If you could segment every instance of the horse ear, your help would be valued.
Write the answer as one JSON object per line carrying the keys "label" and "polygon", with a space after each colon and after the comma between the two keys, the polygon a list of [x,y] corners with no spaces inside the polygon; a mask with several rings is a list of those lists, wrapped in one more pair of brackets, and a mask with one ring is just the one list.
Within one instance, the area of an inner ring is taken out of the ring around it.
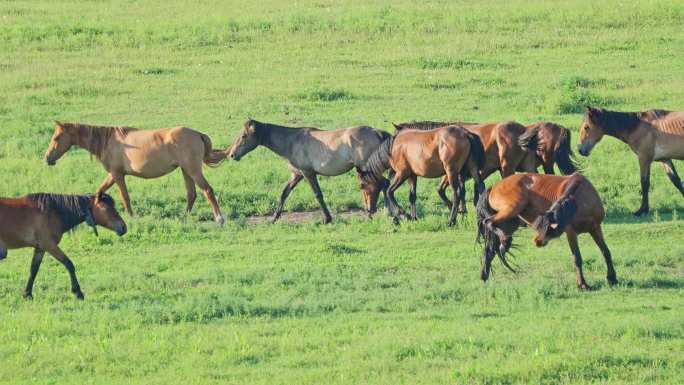
{"label": "horse ear", "polygon": [[103,193],[101,192],[97,192],[94,197],[94,203],[97,204],[101,201]]}
{"label": "horse ear", "polygon": [[594,114],[595,109],[590,106],[586,106],[586,111],[590,116]]}
{"label": "horse ear", "polygon": [[55,126],[62,127],[63,123],[59,121],[55,120],[54,123]]}
{"label": "horse ear", "polygon": [[394,126],[395,130],[399,130],[402,128],[399,125],[393,122],[391,124]]}

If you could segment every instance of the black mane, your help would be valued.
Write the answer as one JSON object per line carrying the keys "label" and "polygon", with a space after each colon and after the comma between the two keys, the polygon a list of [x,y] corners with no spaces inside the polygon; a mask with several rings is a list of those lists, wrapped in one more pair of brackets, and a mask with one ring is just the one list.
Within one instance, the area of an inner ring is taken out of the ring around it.
{"label": "black mane", "polygon": [[270,133],[275,129],[299,130],[300,129],[319,130],[318,128],[310,127],[294,127],[284,126],[268,123],[260,122],[256,120],[249,118],[246,124],[254,127],[255,132],[259,145],[268,145],[270,140]]}
{"label": "black mane", "polygon": [[[53,212],[57,214],[62,223],[63,231],[68,231],[73,229],[85,220],[91,209],[91,200],[94,195],[70,195],[46,193],[34,193],[27,196],[28,199],[36,203],[38,207],[42,212],[47,213]],[[111,196],[107,194],[102,194],[101,201],[108,205],[114,206],[114,202]]]}
{"label": "black mane", "polygon": [[585,118],[587,118],[598,125],[606,134],[614,136],[624,132],[630,132],[638,126],[640,120],[639,113],[633,112],[627,112],[611,111],[603,109],[590,109],[585,114]]}

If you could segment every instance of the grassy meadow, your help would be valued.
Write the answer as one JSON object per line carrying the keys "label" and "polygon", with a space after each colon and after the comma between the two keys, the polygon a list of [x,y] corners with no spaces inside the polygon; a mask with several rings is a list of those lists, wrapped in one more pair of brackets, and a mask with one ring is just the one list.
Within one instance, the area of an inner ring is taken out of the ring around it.
{"label": "grassy meadow", "polygon": [[[576,289],[570,252],[564,237],[541,249],[534,248],[529,230],[521,230],[516,238],[518,275],[505,271],[498,262],[488,284],[479,282],[480,250],[475,243],[474,209],[453,228],[446,227],[447,213],[436,194],[437,180],[418,181],[419,221],[396,226],[382,214],[373,219],[337,218],[323,226],[318,213],[307,223],[249,224],[249,217],[271,213],[289,174],[285,162],[264,148],[205,172],[229,221],[222,228],[213,223],[208,201],[199,195],[192,215],[185,216],[185,189],[180,171],[156,180],[126,179],[136,217],[124,216],[130,230],[122,239],[104,229],[96,239],[85,227],[65,236],[61,246],[74,262],[87,300],[79,302],[70,295],[67,271],[47,256],[36,281],[33,302],[20,298],[28,275],[31,249],[12,250],[0,266],[0,384],[26,384],[678,384],[684,382],[684,201],[657,163],[652,170],[651,215],[635,220],[630,214],[640,202],[638,162],[626,145],[606,137],[581,164],[605,202],[608,214],[604,230],[621,284],[614,288],[606,286],[604,260],[588,235],[580,237],[587,279],[597,290],[583,294]],[[100,164],[81,149],[72,149],[52,169],[42,160],[56,120],[153,128],[186,125],[211,135],[215,147],[228,147],[247,117],[274,123],[335,128],[364,124],[391,131],[391,122],[421,119],[555,121],[573,130],[573,146],[585,104],[626,111],[684,108],[684,4],[680,1],[394,1],[213,1],[0,1],[0,191],[0,197],[37,192],[92,193],[106,175]],[[333,214],[362,206],[355,174],[319,179]],[[318,204],[304,181],[289,197],[287,211],[317,210]],[[407,205],[407,188],[402,186],[400,203]],[[109,190],[121,206],[117,187]]]}

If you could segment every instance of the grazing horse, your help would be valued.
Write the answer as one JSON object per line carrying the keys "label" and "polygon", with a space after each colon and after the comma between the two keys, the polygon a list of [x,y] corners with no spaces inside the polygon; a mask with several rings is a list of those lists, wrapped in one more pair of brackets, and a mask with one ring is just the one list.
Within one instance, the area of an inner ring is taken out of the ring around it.
{"label": "grazing horse", "polygon": [[85,221],[97,233],[96,225],[99,225],[116,232],[120,237],[128,231],[126,225],[117,212],[112,198],[108,194],[88,195],[66,195],[42,193],[37,193],[18,198],[0,198],[0,259],[6,258],[7,249],[33,247],[34,251],[29,277],[23,297],[32,298],[33,284],[46,251],[66,267],[70,277],[72,293],[79,299],[84,298],[71,261],[58,246],[64,234]]}
{"label": "grazing horse", "polygon": [[151,130],[141,130],[129,127],[113,126],[95,126],[84,124],[55,122],[55,130],[45,156],[48,165],[53,165],[71,146],[76,145],[87,150],[101,162],[109,174],[99,187],[97,193],[106,192],[115,182],[119,188],[125,208],[129,215],[133,215],[125,180],[125,175],[132,175],[143,178],[156,178],[167,174],[179,167],[182,171],[187,192],[187,213],[191,211],[196,198],[196,184],[202,190],[212,206],[215,221],[223,225],[224,220],[212,188],[204,177],[202,170],[202,163],[211,166],[217,166],[227,156],[225,151],[213,150],[210,138],[206,135],[187,127],[166,128]]}
{"label": "grazing horse", "polygon": [[[390,210],[397,221],[399,215],[406,216],[406,212],[398,204],[393,193],[408,179],[410,187],[409,199],[411,207],[411,219],[416,219],[416,197],[417,177],[435,178],[445,176],[454,193],[454,203],[463,188],[463,176],[468,175],[472,176],[476,185],[476,194],[485,189],[480,177],[480,171],[484,163],[484,150],[478,136],[469,132],[460,126],[452,125],[428,130],[419,130],[409,129],[401,130],[392,137],[386,139],[370,157],[364,170],[364,178],[370,182],[383,180],[382,175],[387,168],[391,168],[395,174],[387,192],[390,203]],[[450,209],[449,226],[455,225],[457,208],[455,203]]]}
{"label": "grazing horse", "polygon": [[[484,180],[498,169],[503,177],[513,174],[516,170],[532,172],[536,170],[536,160],[530,156],[530,152],[527,147],[523,147],[518,144],[520,136],[526,132],[527,128],[519,123],[513,122],[488,123],[482,124],[474,123],[452,122],[414,121],[415,122],[393,124],[397,133],[406,129],[428,130],[453,124],[461,126],[470,132],[475,134],[479,137],[484,148],[484,163],[481,169],[481,179]],[[446,205],[451,208],[452,204],[445,193],[449,183],[448,178],[444,177],[441,182],[438,191],[439,196]],[[461,213],[465,211],[465,188],[459,195]]]}
{"label": "grazing horse", "polygon": [[653,161],[661,161],[670,180],[680,193],[684,196],[684,188],[671,159],[684,159],[684,111],[678,112],[657,109],[640,112],[623,112],[611,111],[599,108],[587,107],[580,130],[580,141],[578,145],[578,150],[581,155],[588,156],[594,147],[602,138],[606,134],[614,137],[628,144],[639,160],[642,195],[641,205],[634,215],[641,216],[649,211],[650,166]]}
{"label": "grazing horse", "polygon": [[490,188],[481,196],[477,206],[478,240],[483,237],[485,243],[481,278],[485,282],[489,277],[492,261],[497,254],[505,266],[513,271],[506,259],[505,255],[512,245],[512,236],[522,221],[535,230],[534,242],[539,247],[545,246],[548,241],[565,233],[573,256],[576,273],[577,284],[580,289],[590,289],[584,278],[582,266],[582,259],[578,245],[578,234],[588,232],[601,250],[607,266],[607,279],[610,285],[616,284],[617,280],[610,252],[604,240],[601,226],[605,213],[600,197],[588,179],[578,173],[567,176],[546,175],[531,173],[518,173],[503,179]]}
{"label": "grazing horse", "polygon": [[279,204],[273,216],[274,223],[281,216],[287,196],[303,178],[307,179],[322,210],[324,223],[328,223],[333,219],[324,201],[322,193],[316,175],[335,176],[343,174],[355,167],[359,175],[365,210],[370,215],[375,212],[380,191],[386,191],[388,182],[384,180],[379,184],[365,184],[360,176],[361,169],[370,155],[389,134],[385,132],[365,126],[360,126],[334,130],[323,130],[307,127],[289,127],[260,122],[248,118],[230,150],[228,156],[237,161],[261,144],[287,160],[292,175],[281,193]]}
{"label": "grazing horse", "polygon": [[558,165],[560,170],[563,175],[569,175],[578,171],[579,167],[574,157],[571,144],[571,133],[567,128],[551,122],[542,121],[526,126],[527,130],[518,139],[518,143],[520,147],[526,148],[533,152],[536,159],[536,168],[542,166],[546,174],[554,174],[554,164]]}

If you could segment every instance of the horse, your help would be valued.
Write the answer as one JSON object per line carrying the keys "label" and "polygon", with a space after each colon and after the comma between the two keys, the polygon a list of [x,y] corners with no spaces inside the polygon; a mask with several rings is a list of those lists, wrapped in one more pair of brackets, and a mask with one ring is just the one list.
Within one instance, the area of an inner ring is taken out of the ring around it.
{"label": "horse", "polygon": [[555,174],[554,167],[556,164],[563,175],[570,175],[578,171],[579,167],[573,153],[571,143],[571,132],[567,128],[552,122],[541,121],[536,123],[526,126],[527,130],[518,139],[518,145],[531,151],[536,158],[535,169],[542,165],[545,174]]}
{"label": "horse", "polygon": [[326,205],[316,175],[337,176],[356,168],[359,178],[364,207],[369,216],[376,212],[377,201],[380,191],[385,192],[388,184],[387,179],[378,184],[365,183],[360,176],[361,168],[371,154],[389,134],[383,131],[366,126],[360,126],[331,130],[322,130],[310,127],[290,127],[261,122],[248,118],[229,151],[230,158],[237,161],[260,145],[265,147],[287,160],[291,176],[282,191],[278,206],[272,218],[273,222],[279,219],[283,211],[285,202],[290,193],[303,178],[307,179],[321,208],[324,223],[331,223],[332,217]]}
{"label": "horse", "polygon": [[84,299],[75,271],[73,263],[59,247],[63,235],[85,221],[97,235],[97,225],[107,228],[122,236],[127,232],[126,224],[116,211],[114,201],[109,195],[101,193],[94,195],[67,195],[44,193],[36,193],[17,198],[0,198],[0,259],[7,257],[7,250],[28,247],[34,248],[29,278],[23,296],[28,299],[32,299],[33,284],[46,251],[66,267],[70,277],[72,293],[79,299]]}
{"label": "horse", "polygon": [[[478,136],[457,125],[452,125],[428,130],[403,129],[398,132],[392,137],[387,138],[369,158],[364,170],[364,178],[370,182],[382,180],[384,171],[390,167],[394,173],[392,181],[387,191],[392,216],[398,221],[398,215],[407,216],[405,210],[398,205],[393,193],[408,179],[410,187],[409,200],[411,207],[410,219],[417,220],[416,202],[417,177],[435,178],[444,176],[454,191],[454,203],[463,188],[463,176],[470,175],[475,180],[476,194],[485,189],[480,177],[480,171],[484,163],[484,150]],[[456,221],[457,204],[451,206],[448,224],[452,227]]]}
{"label": "horse", "polygon": [[582,266],[582,258],[578,245],[578,234],[589,233],[603,254],[607,268],[607,279],[610,286],[618,283],[610,252],[604,240],[601,224],[605,216],[605,211],[597,191],[588,179],[578,173],[567,176],[563,176],[529,173],[518,173],[503,179],[487,190],[481,195],[477,205],[478,241],[484,238],[484,248],[482,262],[481,279],[486,282],[490,273],[492,261],[497,254],[504,266],[514,272],[505,256],[512,245],[512,235],[523,221],[535,231],[533,241],[537,247],[543,247],[552,239],[565,233],[573,257],[578,288],[582,290],[591,290],[584,277]]}
{"label": "horse", "polygon": [[[477,135],[484,147],[484,163],[480,171],[480,176],[483,181],[498,169],[503,177],[513,174],[516,170],[521,171],[536,171],[536,159],[530,155],[531,151],[525,146],[518,145],[520,136],[526,132],[527,128],[519,123],[510,121],[493,123],[439,122],[431,121],[414,121],[412,122],[393,124],[396,133],[406,129],[429,130],[450,125],[456,125],[464,127],[468,131]],[[444,176],[438,188],[438,193],[443,202],[451,209],[452,203],[447,197],[445,192],[449,184],[448,178]],[[465,188],[459,195],[460,207],[459,211],[465,212]]]}
{"label": "horse", "polygon": [[637,155],[640,168],[640,178],[642,194],[641,205],[634,215],[640,216],[649,212],[650,167],[653,161],[661,161],[672,184],[684,195],[684,188],[671,159],[684,159],[684,111],[677,112],[659,109],[655,109],[638,112],[620,112],[587,106],[580,129],[580,140],[578,146],[578,152],[584,156],[588,156],[596,144],[606,135],[612,136],[628,144],[631,150]]}
{"label": "horse", "polygon": [[214,218],[217,223],[223,224],[224,220],[212,188],[204,176],[202,170],[202,163],[212,167],[218,166],[226,157],[226,151],[213,150],[210,138],[206,135],[190,128],[180,127],[145,130],[121,126],[96,126],[85,124],[55,122],[55,130],[45,156],[46,163],[51,166],[68,150],[75,145],[88,151],[100,161],[109,174],[97,189],[96,194],[106,192],[115,182],[118,186],[125,209],[129,215],[133,215],[125,180],[126,174],[148,179],[161,177],[180,167],[184,178],[187,194],[186,212],[191,213],[196,197],[196,184],[201,189],[212,206]]}

